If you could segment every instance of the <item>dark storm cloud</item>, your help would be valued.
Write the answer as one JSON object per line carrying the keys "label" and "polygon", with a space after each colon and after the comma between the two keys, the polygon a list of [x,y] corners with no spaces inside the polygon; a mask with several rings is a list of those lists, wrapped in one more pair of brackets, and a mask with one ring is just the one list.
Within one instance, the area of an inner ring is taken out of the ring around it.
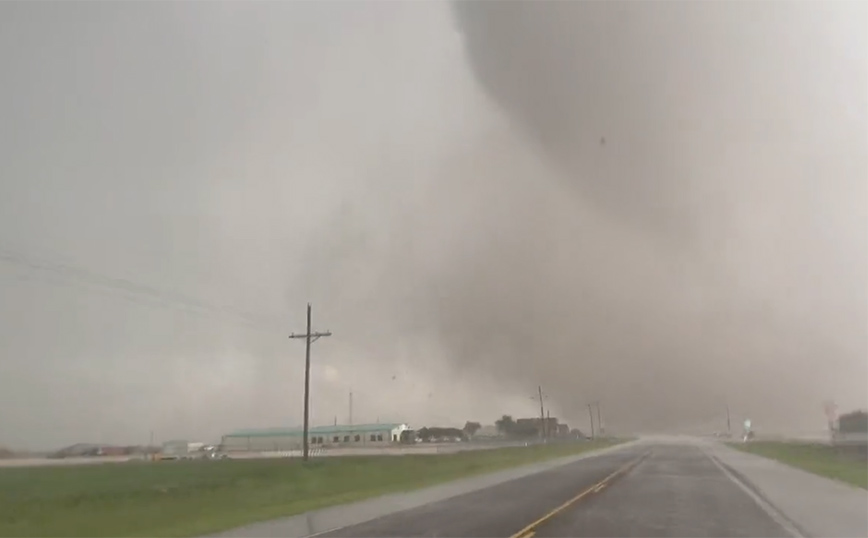
{"label": "dark storm cloud", "polygon": [[823,425],[821,401],[832,397],[845,409],[865,401],[866,145],[864,4],[628,3],[461,3],[454,12],[443,3],[7,3],[0,6],[0,153],[0,400],[0,444],[46,446],[79,441],[144,442],[149,435],[214,439],[231,428],[300,423],[302,345],[285,337],[304,328],[304,303],[314,302],[314,327],[335,332],[315,346],[313,419],[316,424],[346,417],[348,390],[354,390],[355,419],[450,424],[537,412],[530,397],[541,383],[554,413],[583,426],[587,401],[602,399],[605,420],[614,429],[654,429],[723,423],[723,403],[771,428]]}
{"label": "dark storm cloud", "polygon": [[[578,202],[572,211],[585,213],[586,225],[565,234],[572,217],[557,213],[551,200],[535,207],[499,252],[480,250],[471,272],[457,272],[452,284],[459,290],[449,311],[452,345],[462,363],[471,364],[498,342],[506,349],[484,364],[513,378],[540,378],[574,411],[581,401],[603,396],[614,421],[637,428],[676,427],[720,417],[726,399],[742,413],[760,416],[774,429],[823,423],[818,410],[823,395],[865,405],[867,227],[866,223],[866,13],[864,4],[746,3],[454,2],[453,9],[473,71],[482,87],[558,170],[558,187],[541,186],[539,177],[525,178],[539,190],[551,189]],[[524,346],[507,342],[518,335]],[[534,202],[515,198],[516,206]],[[492,179],[491,192],[502,188]]]}
{"label": "dark storm cloud", "polygon": [[[156,3],[7,3],[0,6],[0,117],[0,297],[2,432],[1,445],[48,446],[79,441],[144,442],[153,430],[157,440],[175,437],[214,439],[234,427],[300,424],[303,347],[285,336],[304,327],[304,302],[313,301],[316,326],[331,328],[336,337],[317,344],[314,379],[313,421],[328,422],[347,414],[347,390],[354,389],[356,420],[460,421],[473,398],[441,383],[451,375],[424,315],[399,316],[400,305],[420,303],[436,268],[449,258],[448,234],[459,230],[448,214],[455,205],[428,188],[456,148],[470,142],[490,116],[481,113],[446,6],[339,3]],[[494,416],[499,403],[481,413]]]}

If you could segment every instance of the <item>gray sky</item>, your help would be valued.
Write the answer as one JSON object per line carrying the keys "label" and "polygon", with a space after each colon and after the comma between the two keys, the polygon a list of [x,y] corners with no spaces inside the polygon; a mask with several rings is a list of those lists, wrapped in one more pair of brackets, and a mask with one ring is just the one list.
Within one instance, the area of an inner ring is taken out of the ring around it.
{"label": "gray sky", "polygon": [[314,423],[346,420],[348,390],[355,394],[355,420],[452,424],[534,413],[536,384],[545,386],[553,412],[584,428],[584,403],[600,398],[612,429],[672,429],[699,424],[720,427],[726,400],[737,415],[774,429],[822,429],[822,401],[833,397],[842,408],[866,406],[868,234],[868,161],[865,3],[752,4],[474,3],[454,11],[447,3],[180,3],[6,3],[0,4],[0,343],[0,445],[45,447],[76,442],[146,442],[148,435],[213,439],[233,428],[300,423],[303,344],[285,336],[303,329],[305,302],[313,301],[315,326],[336,333],[314,345]]}

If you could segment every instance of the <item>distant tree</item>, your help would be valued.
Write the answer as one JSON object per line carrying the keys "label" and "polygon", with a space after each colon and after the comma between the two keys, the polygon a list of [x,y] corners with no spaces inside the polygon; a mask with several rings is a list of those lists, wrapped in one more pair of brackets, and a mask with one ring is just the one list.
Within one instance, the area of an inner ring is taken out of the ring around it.
{"label": "distant tree", "polygon": [[855,411],[841,415],[838,420],[839,425],[838,430],[841,433],[864,433],[868,432],[868,413],[861,411]]}
{"label": "distant tree", "polygon": [[427,442],[438,439],[462,439],[465,437],[465,433],[460,429],[452,427],[442,427],[432,426],[419,429],[417,435],[423,442]]}
{"label": "distant tree", "polygon": [[479,422],[475,422],[467,421],[463,428],[463,432],[469,437],[473,437],[474,434],[481,429],[481,425]]}
{"label": "distant tree", "polygon": [[457,428],[451,427],[432,427],[430,429],[434,437],[445,439],[463,439],[465,436],[463,431]]}
{"label": "distant tree", "polygon": [[522,422],[514,424],[510,433],[512,436],[520,438],[532,438],[540,435],[539,422],[535,423]]}
{"label": "distant tree", "polygon": [[515,422],[511,415],[504,415],[494,423],[498,431],[499,432],[504,435],[510,435],[514,432],[515,428]]}

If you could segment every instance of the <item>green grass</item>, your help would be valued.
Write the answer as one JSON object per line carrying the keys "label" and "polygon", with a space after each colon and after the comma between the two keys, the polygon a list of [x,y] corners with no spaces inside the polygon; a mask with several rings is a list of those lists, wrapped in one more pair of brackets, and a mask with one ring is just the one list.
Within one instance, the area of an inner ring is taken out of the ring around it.
{"label": "green grass", "polygon": [[800,468],[812,473],[852,484],[868,490],[868,461],[864,451],[860,453],[852,448],[836,447],[820,444],[755,441],[747,443],[731,443],[734,448],[779,461],[785,464]]}
{"label": "green grass", "polygon": [[388,493],[410,490],[463,477],[559,457],[611,445],[614,441],[589,442],[462,452],[453,454],[328,458],[314,460],[306,465],[297,459],[148,462],[50,467],[0,468],[0,536],[191,536],[209,533],[249,523],[293,514]]}

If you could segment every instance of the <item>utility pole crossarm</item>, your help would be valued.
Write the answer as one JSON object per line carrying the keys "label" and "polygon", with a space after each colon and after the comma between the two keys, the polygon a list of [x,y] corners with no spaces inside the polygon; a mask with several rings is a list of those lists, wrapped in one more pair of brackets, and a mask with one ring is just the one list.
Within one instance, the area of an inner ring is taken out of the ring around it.
{"label": "utility pole crossarm", "polygon": [[[315,342],[317,340],[322,337],[332,336],[332,334],[329,330],[324,332],[316,332],[310,333],[311,343]],[[309,336],[306,334],[300,334],[292,333],[288,338],[295,339],[307,338]]]}

